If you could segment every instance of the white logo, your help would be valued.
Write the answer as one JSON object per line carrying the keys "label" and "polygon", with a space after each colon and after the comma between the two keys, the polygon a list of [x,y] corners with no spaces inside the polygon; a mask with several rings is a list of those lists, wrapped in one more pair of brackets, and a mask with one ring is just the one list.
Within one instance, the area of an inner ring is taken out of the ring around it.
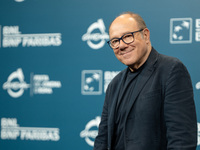
{"label": "white logo", "polygon": [[60,137],[59,130],[59,128],[47,128],[29,127],[20,127],[17,123],[17,119],[15,118],[1,118],[1,135],[0,135],[2,140],[17,140],[17,139],[19,136],[21,140],[30,140],[35,141],[33,140],[40,141],[59,141]]}
{"label": "white logo", "polygon": [[7,91],[10,96],[14,98],[17,98],[23,95],[24,91],[24,89],[30,88],[30,95],[33,96],[33,94],[53,94],[53,88],[61,88],[61,86],[62,86],[60,81],[52,81],[48,75],[44,74],[35,74],[35,76],[32,72],[30,76],[31,84],[27,84],[24,80],[24,75],[21,68],[20,68],[16,71],[12,73],[11,73],[7,80],[8,81],[3,84],[3,89]]}
{"label": "white logo", "polygon": [[25,89],[29,88],[29,84],[26,84],[25,80],[24,82],[24,76],[21,68],[18,68],[20,69],[16,69],[18,70],[14,72],[10,74],[10,75],[7,80],[8,81],[3,84],[3,88],[5,91],[6,89],[8,93],[11,97],[16,98],[20,97],[24,93],[24,89]]}
{"label": "white logo", "polygon": [[33,86],[32,86],[33,88],[31,92],[30,92],[32,97],[33,94],[52,94],[53,92],[53,88],[61,88],[61,82],[59,81],[50,81],[50,79],[48,75],[43,74],[39,74],[33,75],[33,72],[31,75],[33,78],[32,77],[33,81]]}
{"label": "white logo", "polygon": [[[98,19],[98,21],[94,23],[88,28],[87,33],[82,36],[82,40],[85,41],[87,41],[87,44],[93,49],[99,49],[103,47],[106,42],[109,38],[109,37],[108,33],[105,32],[106,28],[104,24],[103,19]],[[100,31],[100,33],[91,33],[96,29]]]}
{"label": "white logo", "polygon": [[34,34],[22,34],[19,30],[19,26],[4,26],[3,28],[3,32],[2,47],[6,48],[9,47],[17,47],[20,45],[22,45],[22,47],[39,47],[56,46],[60,46],[62,43],[61,37],[61,33],[52,33]]}
{"label": "white logo", "polygon": [[[94,146],[94,140],[98,134],[98,129],[100,122],[100,118],[101,120],[100,116],[97,116],[96,118],[88,122],[83,131],[81,131],[80,136],[81,138],[85,138],[85,142],[86,141],[88,145],[93,146]],[[95,131],[93,128],[97,128],[96,129]],[[94,130],[90,130],[92,129],[93,129]]]}
{"label": "white logo", "polygon": [[82,73],[82,94],[85,95],[100,95],[102,92],[102,71],[100,70],[83,70]]}
{"label": "white logo", "polygon": [[200,42],[200,19],[196,19],[196,29],[195,40],[198,42]]}
{"label": "white logo", "polygon": [[104,74],[104,91],[105,93],[109,84],[112,80],[120,71],[105,71]]}
{"label": "white logo", "polygon": [[196,86],[197,91],[198,90],[200,89],[200,82],[197,82],[195,88]]}
{"label": "white logo", "polygon": [[23,2],[25,0],[14,0],[17,2]]}
{"label": "white logo", "polygon": [[187,43],[192,43],[192,18],[173,18],[171,19],[170,20],[170,43],[174,44]]}
{"label": "white logo", "polygon": [[197,123],[198,127],[198,140],[197,145],[200,145],[200,123]]}
{"label": "white logo", "polygon": [[[100,95],[102,94],[103,76],[102,78],[103,71],[101,70],[83,70],[82,73],[82,84],[81,91],[83,95]],[[105,93],[109,84],[112,80],[120,71],[105,71],[104,74],[104,93]]]}

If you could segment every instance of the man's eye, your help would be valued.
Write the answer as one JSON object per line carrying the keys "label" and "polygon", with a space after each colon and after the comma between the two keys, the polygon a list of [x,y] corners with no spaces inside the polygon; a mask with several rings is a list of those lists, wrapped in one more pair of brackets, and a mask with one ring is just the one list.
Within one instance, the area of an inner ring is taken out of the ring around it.
{"label": "man's eye", "polygon": [[132,37],[132,34],[127,34],[122,37],[124,38],[128,38]]}
{"label": "man's eye", "polygon": [[114,44],[118,43],[118,40],[112,40],[111,43]]}

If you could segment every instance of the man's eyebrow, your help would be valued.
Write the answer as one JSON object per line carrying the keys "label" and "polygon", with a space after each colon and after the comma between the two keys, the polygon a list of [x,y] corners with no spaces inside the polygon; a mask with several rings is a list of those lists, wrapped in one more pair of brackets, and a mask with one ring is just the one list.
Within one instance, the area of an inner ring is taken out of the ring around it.
{"label": "man's eyebrow", "polygon": [[[114,37],[111,39],[109,40],[118,39],[125,35],[125,34],[132,33],[133,32],[128,31],[124,33],[123,35],[118,38],[118,37]],[[133,31],[134,32],[134,31]]]}

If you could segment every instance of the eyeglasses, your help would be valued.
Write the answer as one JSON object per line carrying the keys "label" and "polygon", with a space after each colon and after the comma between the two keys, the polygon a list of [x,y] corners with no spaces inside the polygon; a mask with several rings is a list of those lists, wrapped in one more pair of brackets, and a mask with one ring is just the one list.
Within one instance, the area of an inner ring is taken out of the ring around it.
{"label": "eyeglasses", "polygon": [[140,29],[140,30],[124,34],[124,35],[120,37],[122,38],[114,38],[108,41],[107,42],[112,49],[114,49],[118,48],[120,44],[120,40],[122,40],[124,43],[129,44],[133,42],[134,42],[134,33],[140,32],[144,30],[145,29]]}

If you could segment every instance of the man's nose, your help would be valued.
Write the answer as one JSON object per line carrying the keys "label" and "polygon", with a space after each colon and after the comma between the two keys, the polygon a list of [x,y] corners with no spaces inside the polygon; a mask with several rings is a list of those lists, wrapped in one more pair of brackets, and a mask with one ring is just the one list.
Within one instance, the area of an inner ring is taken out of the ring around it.
{"label": "man's nose", "polygon": [[120,50],[124,50],[128,45],[125,43],[124,42],[121,38],[120,42],[119,47]]}

